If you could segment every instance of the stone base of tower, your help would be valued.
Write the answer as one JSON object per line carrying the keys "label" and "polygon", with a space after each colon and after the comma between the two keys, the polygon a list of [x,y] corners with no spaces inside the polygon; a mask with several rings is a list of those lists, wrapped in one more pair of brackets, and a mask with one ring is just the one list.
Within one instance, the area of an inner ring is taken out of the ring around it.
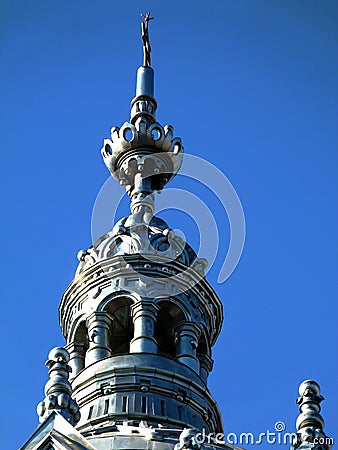
{"label": "stone base of tower", "polygon": [[114,431],[114,426],[136,425],[135,436],[141,428],[149,430],[148,436],[155,429],[164,429],[181,430],[185,428],[196,428],[207,433],[217,433],[222,432],[221,418],[217,405],[211,396],[204,382],[198,374],[182,363],[158,355],[133,353],[117,356],[109,357],[92,364],[81,371],[72,381],[74,396],[81,410],[81,419],[76,428],[85,436],[100,434],[105,430]]}

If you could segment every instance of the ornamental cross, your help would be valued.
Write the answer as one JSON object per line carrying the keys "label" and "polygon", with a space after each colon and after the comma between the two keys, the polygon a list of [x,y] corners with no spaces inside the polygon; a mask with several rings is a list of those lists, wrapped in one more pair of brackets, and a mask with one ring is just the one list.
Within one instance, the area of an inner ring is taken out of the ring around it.
{"label": "ornamental cross", "polygon": [[142,22],[142,34],[143,50],[144,56],[143,65],[146,66],[150,66],[151,64],[151,57],[150,59],[151,48],[149,40],[149,21],[155,19],[152,17],[150,17],[150,12],[147,12],[145,15],[141,14],[141,16],[144,20],[144,22]]}

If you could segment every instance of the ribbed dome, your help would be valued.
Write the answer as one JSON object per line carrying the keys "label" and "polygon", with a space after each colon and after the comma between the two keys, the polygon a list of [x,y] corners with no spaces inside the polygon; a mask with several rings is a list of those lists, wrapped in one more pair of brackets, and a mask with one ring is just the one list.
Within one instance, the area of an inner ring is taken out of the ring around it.
{"label": "ribbed dome", "polygon": [[175,260],[189,267],[193,266],[196,271],[202,274],[207,264],[206,259],[199,259],[193,249],[181,238],[175,234],[165,221],[155,216],[154,215],[148,224],[144,223],[140,223],[134,215],[130,215],[119,220],[111,231],[101,237],[87,250],[81,250],[78,255],[80,262],[75,275],[78,275],[99,261],[109,259],[117,255],[123,256],[124,255],[139,254],[151,260],[154,257],[161,256],[171,261]]}

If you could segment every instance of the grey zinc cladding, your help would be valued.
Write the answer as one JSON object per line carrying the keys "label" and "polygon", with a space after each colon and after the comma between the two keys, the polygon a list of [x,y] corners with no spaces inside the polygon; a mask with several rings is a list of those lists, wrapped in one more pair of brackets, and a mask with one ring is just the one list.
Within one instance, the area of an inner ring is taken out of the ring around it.
{"label": "grey zinc cladding", "polygon": [[[129,450],[238,449],[234,445],[212,441],[201,444],[196,438],[200,431],[215,436],[223,431],[221,416],[217,405],[206,385],[213,365],[212,348],[220,332],[223,319],[222,304],[204,276],[206,260],[199,258],[190,246],[174,233],[165,221],[154,215],[156,191],[161,191],[180,169],[184,151],[181,139],[175,136],[172,125],[163,126],[156,121],[157,102],[154,97],[154,72],[150,65],[150,48],[148,30],[150,13],[146,13],[143,28],[144,64],[137,72],[136,95],[131,104],[130,121],[111,129],[111,138],[105,140],[101,153],[111,176],[125,187],[130,199],[130,215],[119,220],[112,229],[94,243],[89,249],[79,252],[79,264],[74,278],[64,293],[59,308],[60,325],[66,341],[66,348],[53,348],[46,363],[49,369],[44,398],[37,407],[40,425],[20,450],[114,450]],[[316,443],[316,439],[325,439],[323,420],[319,413],[321,399],[318,383],[307,381],[300,386],[300,415],[297,421],[297,440],[291,448],[329,450],[330,443]]]}

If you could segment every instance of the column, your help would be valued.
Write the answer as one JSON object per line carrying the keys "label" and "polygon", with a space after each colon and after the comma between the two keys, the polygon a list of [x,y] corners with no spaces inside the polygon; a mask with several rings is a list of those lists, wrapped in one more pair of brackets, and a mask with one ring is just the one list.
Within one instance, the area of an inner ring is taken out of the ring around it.
{"label": "column", "polygon": [[207,355],[198,355],[198,357],[200,364],[200,375],[204,382],[207,383],[207,380],[210,372],[211,372],[213,365],[213,360]]}
{"label": "column", "polygon": [[99,312],[95,311],[87,319],[87,327],[88,331],[89,347],[86,353],[85,362],[86,366],[90,364],[105,358],[112,355],[109,346],[109,331],[112,325],[112,319],[110,315],[106,312]]}
{"label": "column", "polygon": [[195,323],[184,321],[178,323],[175,329],[176,356],[176,360],[188,366],[193,370],[198,373],[200,369],[199,365],[199,361],[196,355],[196,351],[198,343],[198,339],[200,334],[200,329]]}
{"label": "column", "polygon": [[151,301],[142,300],[131,306],[131,312],[134,324],[134,336],[130,344],[130,353],[157,353],[157,343],[154,337],[154,329],[157,313],[159,307]]}
{"label": "column", "polygon": [[75,341],[74,341],[70,343],[65,347],[69,353],[70,356],[69,363],[68,363],[72,370],[69,377],[74,378],[85,366],[85,345],[79,342]]}

